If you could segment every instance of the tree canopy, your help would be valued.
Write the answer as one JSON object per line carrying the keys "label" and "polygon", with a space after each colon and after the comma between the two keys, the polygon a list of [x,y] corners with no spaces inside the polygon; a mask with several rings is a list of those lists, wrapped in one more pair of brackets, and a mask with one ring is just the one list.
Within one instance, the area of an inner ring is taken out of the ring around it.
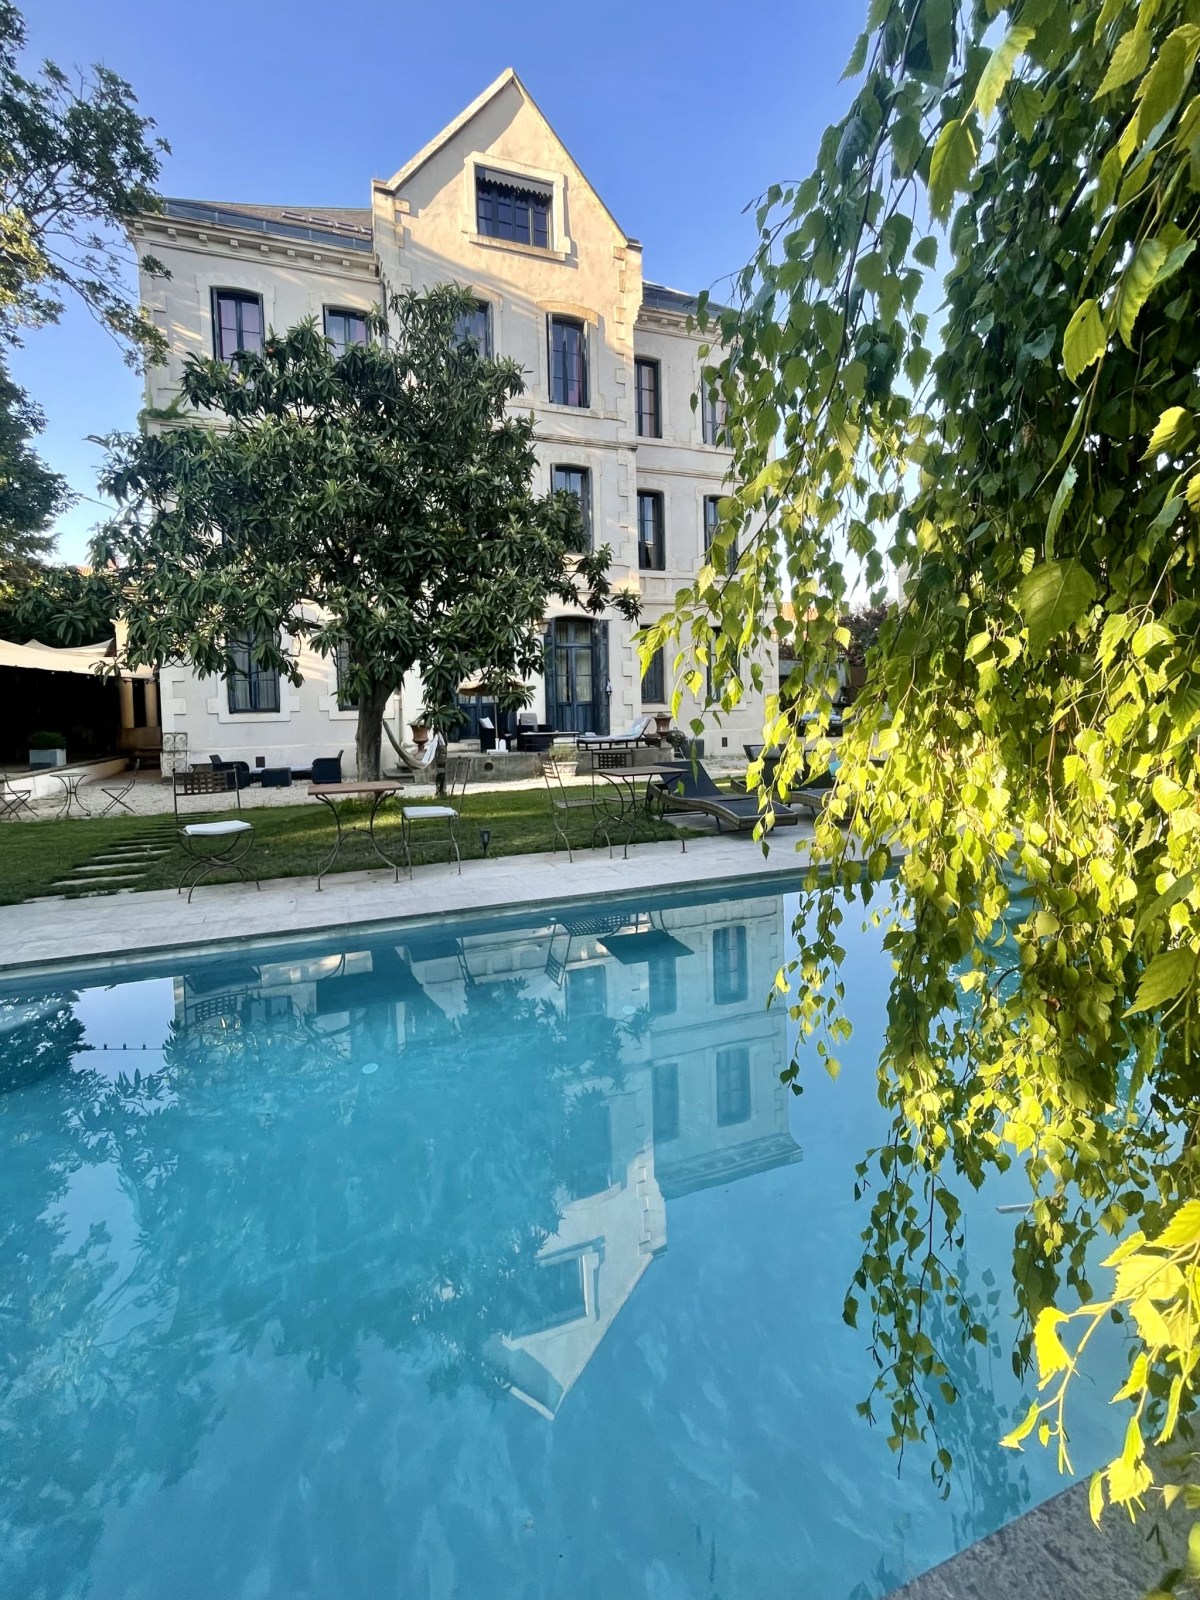
{"label": "tree canopy", "polygon": [[[985,1336],[952,1267],[962,1238],[955,1188],[1005,1168],[1025,1171],[1031,1202],[1014,1229],[1014,1272],[1025,1317],[1013,1359],[1035,1358],[1046,1386],[1024,1429],[1066,1447],[1057,1385],[1073,1376],[1093,1320],[1115,1311],[1131,1333],[1126,1445],[1093,1485],[1093,1507],[1140,1504],[1152,1488],[1146,1443],[1170,1440],[1192,1404],[1200,1281],[1200,1170],[1195,1042],[1200,1015],[1200,461],[1200,280],[1193,257],[1200,220],[1200,10],[1193,0],[874,0],[849,69],[848,113],[825,133],[812,176],[768,191],[758,210],[759,245],[726,310],[699,313],[715,332],[704,381],[725,399],[736,462],[716,549],[741,552],[732,577],[710,564],[647,645],[676,640],[676,674],[698,683],[710,658],[726,705],[738,697],[737,658],[765,638],[772,602],[794,601],[796,671],[769,710],[767,736],[787,746],[777,781],[832,759],[827,727],[848,596],[903,594],[883,627],[839,748],[831,800],[816,827],[785,996],[800,1026],[796,1088],[818,1060],[833,1072],[847,1027],[840,1005],[838,925],[862,906],[883,917],[896,967],[878,1084],[894,1128],[859,1174],[870,1207],[863,1259],[845,1314],[868,1325],[878,1374],[864,1409],[885,1415],[894,1449],[933,1425],[925,1395],[947,1382],[945,1350],[931,1337],[930,1298],[942,1299],[962,1337]],[[1123,1242],[1100,1269],[1105,1237]]]}
{"label": "tree canopy", "polygon": [[[130,85],[102,65],[73,78],[49,60],[31,77],[18,68],[27,33],[21,12],[7,0],[0,0],[0,345],[19,345],[26,330],[59,321],[67,294],[79,298],[122,345],[131,364],[165,353],[165,340],[142,310],[123,232],[127,216],[158,207],[154,189],[166,144],[153,135],[154,122],[139,113]],[[0,362],[0,583],[23,582],[52,549],[51,524],[73,499],[63,478],[45,465],[32,446],[43,425],[41,413]],[[148,255],[141,264],[153,273],[166,270]]]}
{"label": "tree canopy", "polygon": [[584,552],[578,502],[572,494],[534,494],[533,419],[508,408],[525,387],[515,362],[488,358],[459,331],[474,302],[464,291],[449,285],[392,299],[390,325],[377,324],[372,341],[337,354],[312,321],[266,339],[261,353],[241,352],[229,363],[192,357],[184,367],[182,402],[224,426],[195,422],[116,441],[103,483],[122,508],[96,546],[97,565],[115,560],[130,663],[148,664],[186,658],[201,674],[232,674],[239,644],[259,662],[300,681],[289,641],[306,640],[323,655],[345,648],[344,690],[358,702],[358,776],[378,776],[385,702],[419,664],[429,725],[447,731],[460,719],[455,692],[464,679],[481,680],[505,705],[522,703],[520,679],[543,669],[542,617],[551,596],[598,613],[611,603],[632,617],[637,601],[608,585],[609,547]]}

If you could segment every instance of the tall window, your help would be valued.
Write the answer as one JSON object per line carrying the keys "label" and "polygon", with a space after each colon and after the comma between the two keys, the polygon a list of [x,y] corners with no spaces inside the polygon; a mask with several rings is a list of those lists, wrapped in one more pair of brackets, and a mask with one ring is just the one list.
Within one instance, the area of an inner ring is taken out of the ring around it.
{"label": "tall window", "polygon": [[641,685],[641,700],[643,705],[665,703],[665,674],[663,650],[661,646],[651,658],[643,675]]}
{"label": "tall window", "polygon": [[468,340],[473,341],[476,354],[489,359],[492,354],[491,307],[487,302],[477,301],[472,308],[460,315],[457,326],[457,336],[459,344],[466,344]]}
{"label": "tall window", "polygon": [[648,1000],[652,1016],[661,1017],[674,1014],[678,1006],[677,963],[673,953],[660,951],[651,954],[648,963]]}
{"label": "tall window", "polygon": [[585,325],[575,319],[552,316],[549,320],[550,398],[553,403],[577,407],[587,407],[589,403]]}
{"label": "tall window", "polygon": [[719,1006],[744,1002],[748,995],[748,974],[746,929],[744,925],[731,925],[714,929],[712,953],[714,1000]]}
{"label": "tall window", "polygon": [[477,230],[479,234],[543,248],[549,248],[550,207],[552,190],[550,184],[479,170],[476,180]]}
{"label": "tall window", "polygon": [[336,694],[337,706],[340,711],[356,710],[358,705],[357,694],[350,685],[351,655],[349,642],[339,641],[335,649]]}
{"label": "tall window", "polygon": [[747,1122],[751,1112],[750,1073],[749,1051],[745,1046],[718,1050],[716,1057],[716,1118],[718,1126],[723,1127]]}
{"label": "tall window", "polygon": [[660,492],[638,492],[639,568],[645,570],[665,570],[665,558],[663,496]]}
{"label": "tall window", "polygon": [[552,489],[556,492],[566,492],[575,495],[579,502],[582,531],[581,550],[590,550],[592,546],[592,513],[589,469],[562,465],[552,467]]}
{"label": "tall window", "polygon": [[324,313],[325,335],[332,347],[334,355],[340,357],[353,345],[365,345],[368,341],[366,316],[364,312],[331,307],[326,307]]}
{"label": "tall window", "polygon": [[646,437],[661,437],[660,375],[660,363],[654,360],[638,359],[635,363],[636,387],[636,422],[638,435]]}
{"label": "tall window", "polygon": [[[721,521],[719,509],[721,497],[713,495],[704,496],[703,509],[703,541],[705,558],[709,557],[714,540],[719,530]],[[738,559],[738,547],[736,539],[724,550],[723,570],[731,572],[735,569]]]}
{"label": "tall window", "polygon": [[264,712],[277,712],[280,708],[279,673],[275,667],[259,665],[254,659],[253,652],[256,640],[247,635],[230,641],[233,669],[228,681],[228,708],[231,713]]}
{"label": "tall window", "polygon": [[213,290],[214,341],[217,358],[226,362],[239,351],[261,352],[263,345],[263,321],[262,302],[260,296],[229,290]]}
{"label": "tall window", "polygon": [[707,390],[702,397],[702,416],[703,438],[706,444],[728,448],[727,409],[724,397]]}
{"label": "tall window", "polygon": [[663,1063],[653,1067],[652,1086],[652,1131],[653,1141],[656,1146],[677,1138],[679,1134],[679,1094],[678,1065],[674,1063]]}

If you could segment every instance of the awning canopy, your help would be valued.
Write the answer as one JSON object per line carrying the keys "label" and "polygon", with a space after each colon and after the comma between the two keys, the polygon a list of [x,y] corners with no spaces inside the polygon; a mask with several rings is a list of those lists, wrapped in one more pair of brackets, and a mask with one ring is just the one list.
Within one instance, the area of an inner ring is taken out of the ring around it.
{"label": "awning canopy", "polygon": [[[0,667],[8,667],[96,676],[100,671],[111,669],[116,643],[111,639],[92,645],[69,647],[55,647],[35,642],[19,644],[0,639]],[[122,670],[121,676],[125,678],[152,679],[154,674],[150,666]]]}

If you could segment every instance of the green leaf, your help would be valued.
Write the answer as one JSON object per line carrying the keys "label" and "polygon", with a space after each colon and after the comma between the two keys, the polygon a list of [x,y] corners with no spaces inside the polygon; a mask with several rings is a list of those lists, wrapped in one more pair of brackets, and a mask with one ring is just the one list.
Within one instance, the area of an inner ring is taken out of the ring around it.
{"label": "green leaf", "polygon": [[913,257],[920,264],[928,268],[933,268],[937,262],[938,246],[937,238],[933,235],[927,235],[919,240],[913,251]]}
{"label": "green leaf", "polygon": [[1143,460],[1150,459],[1172,446],[1178,447],[1186,443],[1193,431],[1193,420],[1190,413],[1183,407],[1176,405],[1162,412],[1151,435]]}
{"label": "green leaf", "polygon": [[993,115],[1001,95],[1012,76],[1016,61],[1034,38],[1035,29],[1026,25],[1014,25],[992,53],[979,80],[975,94],[975,107],[985,124]]}
{"label": "green leaf", "polygon": [[1151,238],[1141,241],[1134,257],[1121,276],[1115,306],[1116,326],[1122,340],[1131,349],[1133,328],[1137,317],[1156,284],[1170,252],[1161,239]]}
{"label": "green leaf", "polygon": [[1133,1003],[1126,1012],[1126,1016],[1160,1008],[1178,997],[1187,987],[1196,972],[1196,958],[1188,948],[1178,948],[1157,954],[1142,975]]}
{"label": "green leaf", "polygon": [[1078,560],[1073,558],[1065,561],[1048,561],[1036,566],[1021,583],[1017,595],[1017,604],[1027,628],[1029,656],[1036,658],[1044,652],[1050,640],[1076,623],[1086,612],[1096,597],[1096,583]]}
{"label": "green leaf", "polygon": [[961,119],[953,119],[944,126],[935,145],[931,159],[929,186],[930,209],[935,220],[943,220],[949,215],[955,193],[966,189],[975,163],[977,152],[974,137],[967,123]]}
{"label": "green leaf", "polygon": [[1140,101],[1136,126],[1136,142],[1142,145],[1160,124],[1172,113],[1179,102],[1195,64],[1197,49],[1200,44],[1200,27],[1188,24],[1174,30],[1162,44],[1153,65],[1139,87],[1138,96]]}
{"label": "green leaf", "polygon": [[1095,93],[1094,99],[1099,99],[1121,87],[1143,73],[1149,61],[1151,40],[1148,30],[1136,25],[1123,35],[1116,45],[1105,75]]}
{"label": "green leaf", "polygon": [[1072,496],[1077,479],[1077,470],[1073,464],[1067,467],[1053,499],[1047,522],[1046,537],[1046,547],[1048,557],[1052,553],[1053,541]]}
{"label": "green leaf", "polygon": [[1196,885],[1198,874],[1194,871],[1182,875],[1166,890],[1141,911],[1135,925],[1135,936],[1139,935],[1165,911],[1190,894]]}
{"label": "green leaf", "polygon": [[1064,333],[1063,348],[1064,368],[1069,379],[1074,383],[1083,372],[1101,358],[1105,351],[1107,340],[1097,301],[1093,297],[1081,302],[1072,316]]}

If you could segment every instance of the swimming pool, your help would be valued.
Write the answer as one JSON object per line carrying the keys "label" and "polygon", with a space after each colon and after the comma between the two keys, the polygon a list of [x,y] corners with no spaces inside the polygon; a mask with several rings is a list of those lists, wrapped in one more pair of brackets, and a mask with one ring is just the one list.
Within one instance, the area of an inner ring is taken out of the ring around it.
{"label": "swimming pool", "polygon": [[[889,974],[877,933],[847,934],[846,985],[856,1029],[836,1085],[815,1074],[799,1100],[777,1081],[791,1051],[786,1013],[763,1002],[788,942],[790,899],[740,886],[738,890],[390,930],[300,947],[246,950],[131,972],[110,988],[56,978],[0,999],[0,1594],[28,1600],[498,1600],[813,1600],[879,1597],[1062,1487],[1047,1455],[1005,1453],[995,1441],[1026,1400],[1003,1347],[963,1351],[944,1425],[957,1465],[949,1500],[937,1499],[919,1450],[898,1478],[883,1435],[854,1414],[871,1381],[864,1339],[840,1318],[865,1216],[852,1200],[853,1168],[881,1123],[872,1080]],[[982,1295],[995,1269],[994,1330],[1006,1338],[1006,1190],[1003,1180],[967,1200],[971,1279]],[[1115,1426],[1099,1394],[1072,1434],[1078,1469],[1106,1460]]]}

